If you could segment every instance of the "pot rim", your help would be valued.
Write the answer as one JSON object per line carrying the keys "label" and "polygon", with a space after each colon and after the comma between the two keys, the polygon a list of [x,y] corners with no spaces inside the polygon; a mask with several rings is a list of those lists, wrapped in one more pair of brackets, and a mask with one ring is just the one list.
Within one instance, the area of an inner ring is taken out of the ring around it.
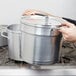
{"label": "pot rim", "polygon": [[[21,33],[19,26],[20,28],[20,24],[12,24],[8,26],[7,29],[9,31],[15,33]],[[13,28],[14,26],[18,27],[16,31],[16,27],[14,31]]]}
{"label": "pot rim", "polygon": [[[46,24],[45,21],[45,17],[43,16],[39,16],[39,19],[37,20],[43,20],[44,22],[44,24],[38,24],[25,21],[26,20],[30,19],[32,17],[30,16],[22,16],[20,22],[22,24],[30,26],[44,28],[42,27],[46,28],[50,27],[51,29],[51,26],[56,26],[61,25],[61,22],[54,17],[48,16],[48,19],[51,20],[56,21],[56,23],[52,24],[54,23],[50,24],[52,23],[48,24],[50,23]],[[34,22],[34,21],[33,20],[33,22]]]}

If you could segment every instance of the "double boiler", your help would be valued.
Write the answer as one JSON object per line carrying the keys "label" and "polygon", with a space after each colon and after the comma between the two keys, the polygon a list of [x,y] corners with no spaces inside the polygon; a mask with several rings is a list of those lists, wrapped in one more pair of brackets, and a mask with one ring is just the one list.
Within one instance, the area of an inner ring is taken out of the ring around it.
{"label": "double boiler", "polygon": [[46,65],[58,62],[59,58],[60,43],[61,37],[61,33],[58,31],[59,27],[61,24],[58,20],[53,17],[42,15],[36,14],[38,15],[24,16],[21,18],[21,49],[22,57],[23,61],[24,61],[31,64],[42,65]]}

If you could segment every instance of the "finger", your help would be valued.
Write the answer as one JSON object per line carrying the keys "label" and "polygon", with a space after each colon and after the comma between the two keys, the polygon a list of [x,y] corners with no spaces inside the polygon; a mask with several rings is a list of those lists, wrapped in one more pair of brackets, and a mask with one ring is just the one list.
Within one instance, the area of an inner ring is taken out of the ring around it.
{"label": "finger", "polygon": [[67,27],[60,27],[58,31],[59,31],[63,34],[66,34],[67,36]]}
{"label": "finger", "polygon": [[32,9],[29,9],[25,10],[26,11],[22,14],[25,15],[34,15],[36,13],[42,14],[50,16],[54,16],[55,18],[55,16],[46,12],[39,10]]}
{"label": "finger", "polygon": [[64,34],[63,35],[63,39],[66,41],[68,41],[68,35]]}
{"label": "finger", "polygon": [[32,9],[29,9],[25,10],[26,11],[22,14],[25,15],[30,15],[36,13],[34,12],[38,12],[36,10]]}
{"label": "finger", "polygon": [[73,27],[74,27],[74,24],[73,24],[69,22],[64,22],[66,23],[62,23],[62,26]]}

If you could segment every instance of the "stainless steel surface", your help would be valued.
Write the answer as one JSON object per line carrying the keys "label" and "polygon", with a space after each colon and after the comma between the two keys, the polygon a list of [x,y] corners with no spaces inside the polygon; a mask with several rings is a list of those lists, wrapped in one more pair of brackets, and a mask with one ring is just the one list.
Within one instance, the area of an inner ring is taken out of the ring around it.
{"label": "stainless steel surface", "polygon": [[55,19],[49,19],[49,16],[48,19],[47,26],[46,23],[46,18],[41,16],[38,17],[38,16],[33,17],[33,16],[29,18],[28,16],[24,18],[22,18],[21,23],[22,24],[21,27],[21,32],[22,32],[21,36],[22,42],[21,47],[22,45],[22,51],[21,49],[22,53],[22,57],[23,61],[27,62],[31,64],[39,64],[37,65],[42,64],[47,64],[45,65],[50,64],[57,62],[58,62],[59,55],[60,45],[61,35],[58,31],[57,29],[60,24],[59,22],[54,20]]}
{"label": "stainless steel surface", "polygon": [[[35,69],[35,70],[27,68],[23,68],[13,67],[12,68],[8,66],[9,67],[1,67],[0,70],[0,75],[3,76],[8,76],[6,75],[10,76],[8,75],[12,76],[16,75],[14,76],[27,76],[25,75],[33,76],[31,75],[37,76],[35,75],[40,76],[48,76],[46,75],[55,76],[76,76],[76,68],[72,68],[66,69],[65,68],[61,69],[50,69],[46,70],[42,69],[38,70]],[[67,68],[67,67],[66,66],[66,68]]]}
{"label": "stainless steel surface", "polygon": [[27,76],[25,75],[33,76],[31,75],[37,76],[35,75],[40,76],[48,76],[46,75],[55,76],[76,76],[76,69],[75,68],[73,69],[69,68],[71,69],[63,69],[65,68],[61,69],[56,69],[42,70],[38,70],[34,69],[36,70],[25,68],[17,68],[5,67],[6,68],[2,67],[4,68],[0,68],[0,75],[3,76],[9,75],[7,76],[11,75],[10,76],[16,75],[14,76]]}
{"label": "stainless steel surface", "polygon": [[20,25],[16,24],[13,24],[7,27],[7,32],[8,36],[4,35],[4,32],[1,33],[2,36],[8,38],[8,44],[9,54],[9,58],[17,60],[21,60],[19,61],[23,60],[21,58],[21,46],[20,39],[21,41],[20,36],[21,36],[20,33],[21,35],[20,29]]}

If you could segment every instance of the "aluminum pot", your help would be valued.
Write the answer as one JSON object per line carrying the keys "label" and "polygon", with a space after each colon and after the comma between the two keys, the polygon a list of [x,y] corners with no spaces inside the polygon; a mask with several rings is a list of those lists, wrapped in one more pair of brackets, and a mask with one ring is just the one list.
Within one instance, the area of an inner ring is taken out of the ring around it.
{"label": "aluminum pot", "polygon": [[[21,39],[20,35],[21,37],[20,26],[19,24],[11,24],[13,25],[9,25],[7,28],[7,32],[2,31],[1,34],[2,36],[8,39],[8,47],[9,53],[8,51],[9,55],[9,58],[12,59],[22,61],[21,56],[21,41],[20,43]],[[8,35],[8,36],[4,34],[7,33]]]}
{"label": "aluminum pot", "polygon": [[25,16],[21,18],[21,34],[22,32],[21,37],[22,40],[21,41],[21,46],[22,50],[21,48],[22,53],[22,57],[23,61],[24,61],[30,64],[39,65],[45,65],[54,63],[58,62],[59,58],[60,42],[61,38],[61,34],[58,30],[60,25],[62,24],[56,20],[54,20],[56,19],[49,16],[43,16],[39,15],[41,16],[35,15],[31,15],[33,16]]}

